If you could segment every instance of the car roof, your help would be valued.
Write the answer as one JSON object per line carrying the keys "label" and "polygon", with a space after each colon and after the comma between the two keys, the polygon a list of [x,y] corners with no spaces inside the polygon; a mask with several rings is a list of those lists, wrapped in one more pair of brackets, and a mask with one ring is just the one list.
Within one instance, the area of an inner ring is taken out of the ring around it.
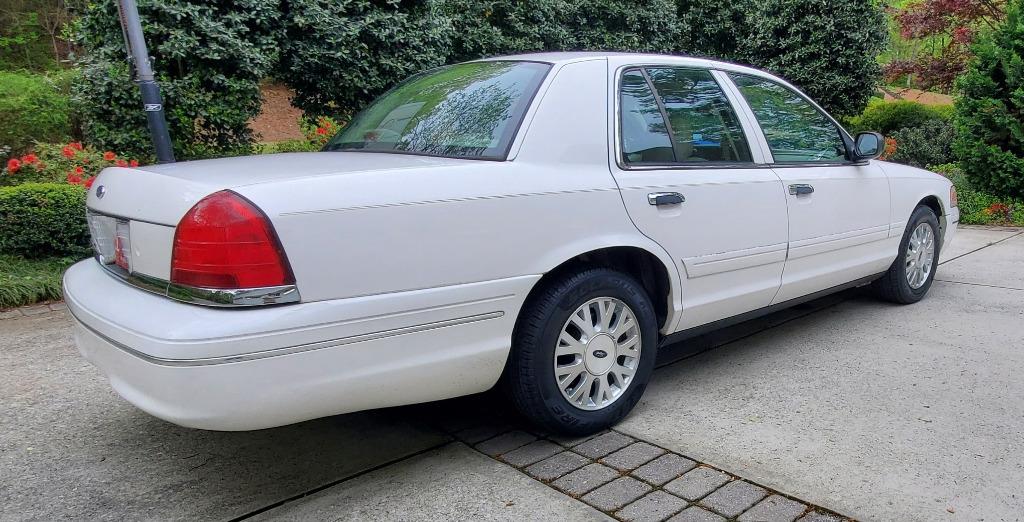
{"label": "car roof", "polygon": [[637,64],[671,64],[694,67],[711,68],[772,78],[776,77],[763,71],[729,62],[683,55],[646,53],[572,51],[574,52],[543,52],[508,55],[485,58],[478,61],[493,61],[510,60],[543,62],[557,65],[587,60],[616,58],[628,60]]}

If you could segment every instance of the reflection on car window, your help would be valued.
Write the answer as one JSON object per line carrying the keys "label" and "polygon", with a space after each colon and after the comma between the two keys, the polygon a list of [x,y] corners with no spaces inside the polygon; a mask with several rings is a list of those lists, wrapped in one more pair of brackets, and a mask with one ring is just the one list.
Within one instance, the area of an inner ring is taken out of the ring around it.
{"label": "reflection on car window", "polygon": [[624,159],[629,163],[670,163],[674,161],[673,148],[661,111],[645,78],[640,71],[636,69],[624,72],[620,91],[621,109],[621,128]]}
{"label": "reflection on car window", "polygon": [[665,108],[675,143],[676,162],[682,163],[724,162],[737,163],[752,161],[749,147],[735,113],[720,87],[708,70],[662,67],[651,67],[646,70]]}
{"label": "reflection on car window", "polygon": [[751,107],[764,133],[776,163],[811,162],[836,162],[846,160],[846,149],[838,127],[825,115],[799,94],[788,88],[767,79],[743,75],[733,74],[731,77]]}
{"label": "reflection on car window", "polygon": [[379,98],[353,119],[351,123],[326,146],[326,150],[337,150],[408,153],[463,158],[504,159],[529,103],[550,67],[542,63],[507,61],[488,61],[454,65],[433,70],[413,77]]}

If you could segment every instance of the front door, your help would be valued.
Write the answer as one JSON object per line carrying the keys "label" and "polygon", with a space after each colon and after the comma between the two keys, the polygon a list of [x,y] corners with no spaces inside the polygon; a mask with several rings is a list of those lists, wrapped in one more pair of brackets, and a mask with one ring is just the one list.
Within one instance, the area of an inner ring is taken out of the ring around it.
{"label": "front door", "polygon": [[780,303],[887,270],[896,249],[888,239],[890,206],[888,178],[874,163],[856,164],[847,160],[848,141],[834,121],[795,90],[766,78],[730,73],[731,79],[745,99],[758,122],[773,157],[773,168],[785,187],[789,218],[789,250],[781,287],[773,302]]}
{"label": "front door", "polygon": [[749,146],[753,122],[741,118],[720,86],[721,74],[700,68],[655,65],[620,68],[616,74],[617,128],[613,169],[627,210],[640,231],[663,246],[673,256],[682,279],[683,315],[675,330],[697,326],[770,305],[780,285],[788,239],[786,198],[781,181],[771,168],[758,168],[763,159],[760,149]]}

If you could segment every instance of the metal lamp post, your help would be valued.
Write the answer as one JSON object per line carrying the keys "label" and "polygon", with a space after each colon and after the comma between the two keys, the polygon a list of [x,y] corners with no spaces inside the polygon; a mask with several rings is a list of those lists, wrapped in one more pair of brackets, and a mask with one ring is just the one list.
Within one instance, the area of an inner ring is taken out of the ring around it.
{"label": "metal lamp post", "polygon": [[140,18],[135,0],[119,0],[119,15],[130,60],[133,62],[136,74],[136,81],[139,87],[151,137],[159,163],[169,163],[175,161],[172,145],[164,113],[162,100],[158,83],[156,83],[142,29]]}

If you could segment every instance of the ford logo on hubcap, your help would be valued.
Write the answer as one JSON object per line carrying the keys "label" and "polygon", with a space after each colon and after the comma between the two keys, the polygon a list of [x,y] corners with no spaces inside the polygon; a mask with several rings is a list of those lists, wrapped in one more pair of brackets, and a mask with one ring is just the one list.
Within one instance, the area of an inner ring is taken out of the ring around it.
{"label": "ford logo on hubcap", "polygon": [[606,351],[598,349],[593,352],[593,356],[597,358],[601,359],[605,358],[608,354]]}

